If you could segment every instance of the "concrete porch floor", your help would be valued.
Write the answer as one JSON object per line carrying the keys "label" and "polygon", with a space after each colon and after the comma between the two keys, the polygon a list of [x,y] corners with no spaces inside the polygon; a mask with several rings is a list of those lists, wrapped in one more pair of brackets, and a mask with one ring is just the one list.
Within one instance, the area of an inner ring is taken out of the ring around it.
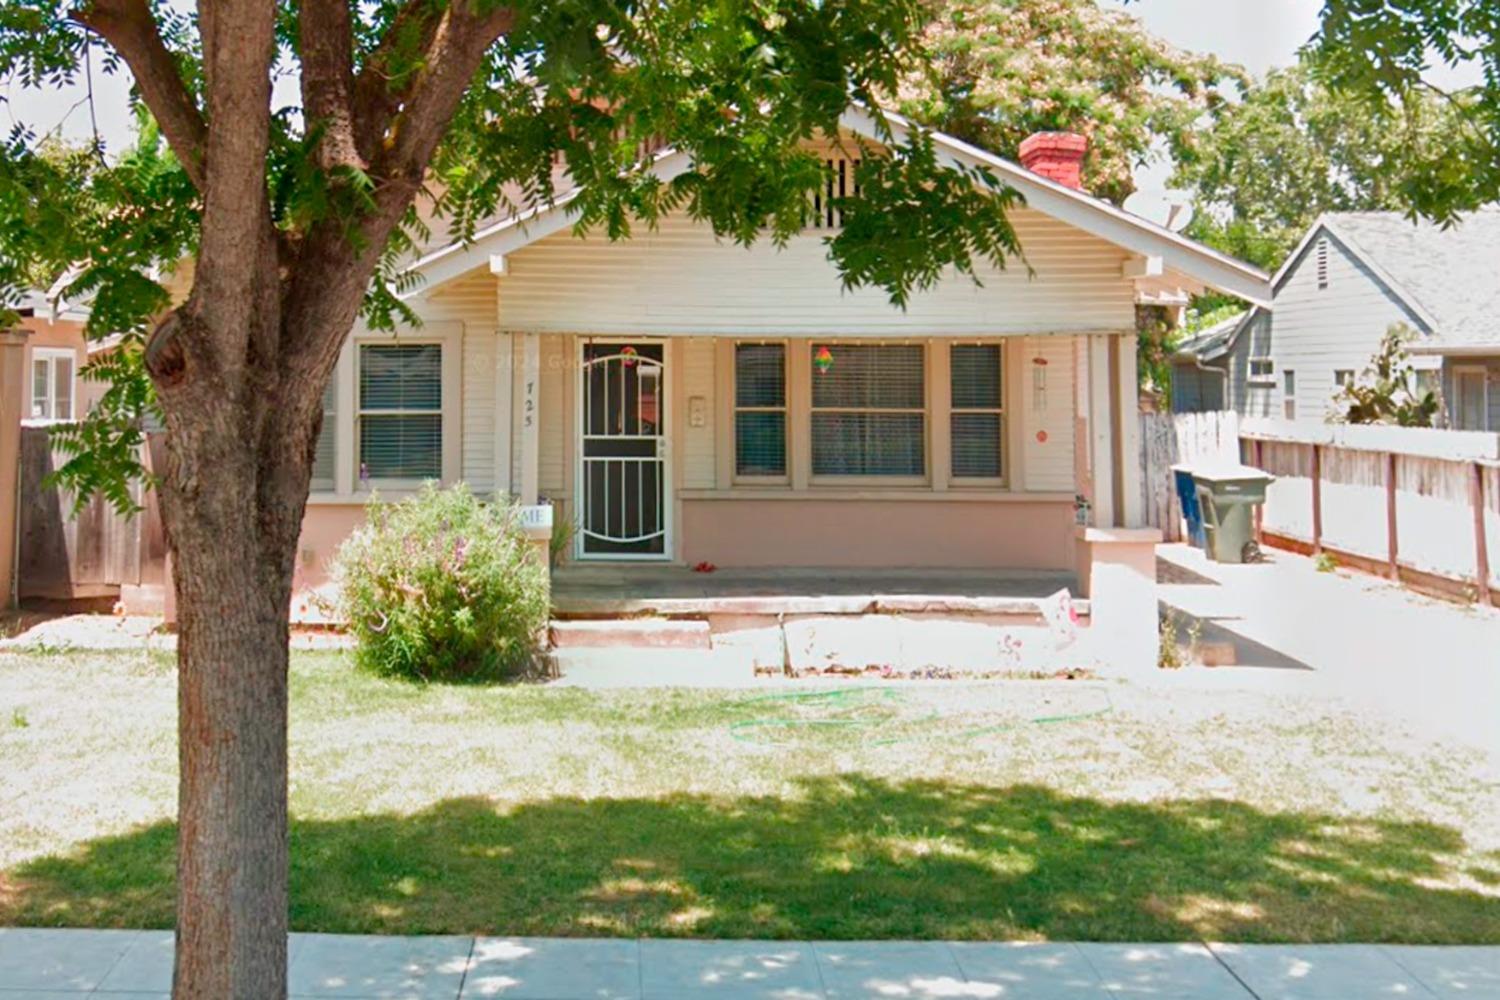
{"label": "concrete porch floor", "polygon": [[649,614],[859,614],[895,612],[1033,613],[1039,600],[1065,589],[1077,594],[1077,581],[1074,573],[1024,570],[979,570],[787,568],[719,569],[706,573],[671,565],[572,564],[553,572],[553,608],[556,615]]}

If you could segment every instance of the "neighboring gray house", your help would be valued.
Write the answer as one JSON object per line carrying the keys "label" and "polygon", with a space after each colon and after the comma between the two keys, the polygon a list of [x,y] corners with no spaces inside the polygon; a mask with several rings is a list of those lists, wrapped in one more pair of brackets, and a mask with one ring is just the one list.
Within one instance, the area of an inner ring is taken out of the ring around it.
{"label": "neighboring gray house", "polygon": [[[1363,373],[1390,325],[1403,322],[1417,334],[1409,347],[1420,377],[1441,383],[1445,424],[1456,428],[1500,431],[1500,209],[1465,214],[1453,228],[1412,222],[1397,213],[1335,213],[1320,218],[1274,278],[1272,311],[1252,310],[1227,329],[1207,331],[1180,347],[1174,359],[1174,410],[1208,409],[1215,400],[1243,414],[1323,421],[1334,415],[1336,386]],[[1211,370],[1223,372],[1220,397],[1202,390]],[[1178,376],[1187,373],[1188,388],[1179,404],[1176,389]]]}
{"label": "neighboring gray house", "polygon": [[1174,412],[1199,412],[1231,409],[1246,416],[1271,416],[1275,384],[1269,364],[1271,329],[1271,313],[1264,308],[1256,307],[1197,333],[1178,344],[1172,356],[1172,408]]}

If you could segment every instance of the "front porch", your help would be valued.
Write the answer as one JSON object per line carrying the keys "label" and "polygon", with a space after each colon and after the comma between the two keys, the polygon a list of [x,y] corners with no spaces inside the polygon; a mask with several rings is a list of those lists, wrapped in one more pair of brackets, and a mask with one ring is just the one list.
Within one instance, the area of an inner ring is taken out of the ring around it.
{"label": "front porch", "polygon": [[1062,591],[1079,592],[1075,573],[1043,570],[1021,570],[790,568],[726,568],[704,573],[676,565],[574,564],[555,570],[552,580],[554,616],[565,619],[652,615],[671,617],[716,615],[911,614],[1038,615],[1041,601]]}

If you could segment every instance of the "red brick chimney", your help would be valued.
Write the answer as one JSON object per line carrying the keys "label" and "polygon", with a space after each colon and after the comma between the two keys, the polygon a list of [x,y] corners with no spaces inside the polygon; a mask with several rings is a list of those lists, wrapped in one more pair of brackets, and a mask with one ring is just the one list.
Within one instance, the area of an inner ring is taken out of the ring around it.
{"label": "red brick chimney", "polygon": [[1087,137],[1080,134],[1064,132],[1045,132],[1032,135],[1022,142],[1019,149],[1021,163],[1024,168],[1075,190],[1082,190],[1081,169],[1088,145]]}

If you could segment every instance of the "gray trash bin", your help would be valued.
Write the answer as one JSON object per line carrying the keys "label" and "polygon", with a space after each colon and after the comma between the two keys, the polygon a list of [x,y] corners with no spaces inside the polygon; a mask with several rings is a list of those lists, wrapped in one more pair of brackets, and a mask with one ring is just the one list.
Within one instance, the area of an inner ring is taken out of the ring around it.
{"label": "gray trash bin", "polygon": [[1205,552],[1211,560],[1226,563],[1239,563],[1259,560],[1259,549],[1254,535],[1253,514],[1255,506],[1264,502],[1268,486],[1275,478],[1264,471],[1246,466],[1221,467],[1195,468],[1193,473],[1205,535]]}

